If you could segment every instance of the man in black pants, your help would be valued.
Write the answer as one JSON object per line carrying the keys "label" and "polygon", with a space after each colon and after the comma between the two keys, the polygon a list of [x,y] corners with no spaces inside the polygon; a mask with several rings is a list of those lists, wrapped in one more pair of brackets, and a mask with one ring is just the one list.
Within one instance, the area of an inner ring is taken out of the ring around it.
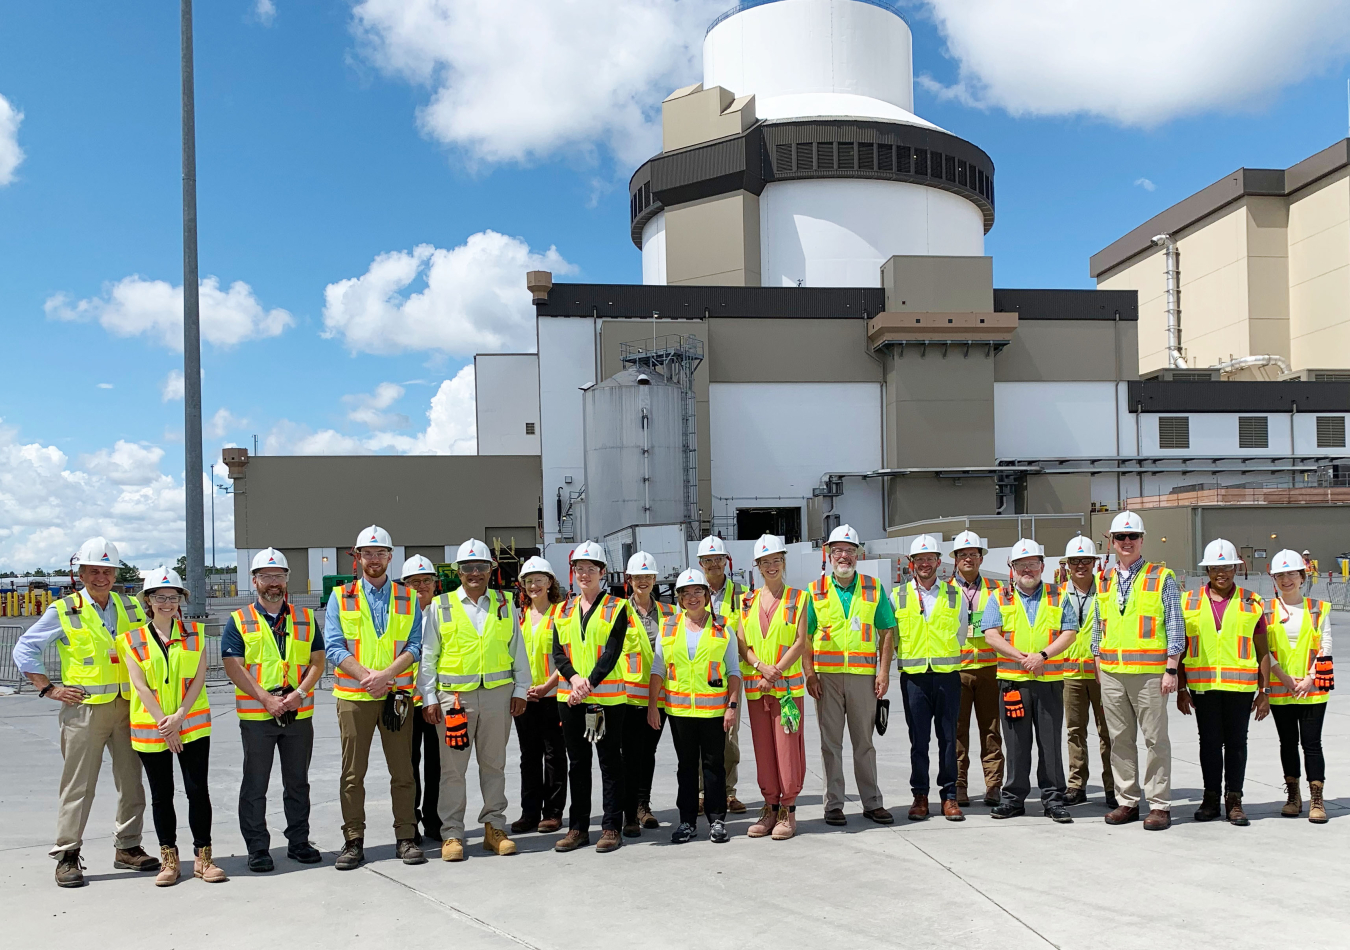
{"label": "man in black pants", "polygon": [[[420,830],[414,840],[420,844],[422,831],[432,840],[441,840],[441,825],[438,808],[439,802],[440,768],[439,747],[443,739],[443,725],[427,723],[421,712],[423,700],[420,692],[414,694],[412,757],[415,793],[415,814]],[[439,591],[438,576],[435,566],[427,557],[417,555],[405,561],[401,579],[414,590],[418,598],[418,610],[425,611]]]}

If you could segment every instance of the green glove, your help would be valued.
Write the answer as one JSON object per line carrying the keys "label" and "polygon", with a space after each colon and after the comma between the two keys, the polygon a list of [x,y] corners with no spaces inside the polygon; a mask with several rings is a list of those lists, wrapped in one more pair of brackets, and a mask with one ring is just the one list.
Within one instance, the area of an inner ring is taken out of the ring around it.
{"label": "green glove", "polygon": [[783,698],[780,704],[780,721],[785,731],[789,734],[795,733],[800,729],[801,719],[800,709],[794,699],[789,695]]}

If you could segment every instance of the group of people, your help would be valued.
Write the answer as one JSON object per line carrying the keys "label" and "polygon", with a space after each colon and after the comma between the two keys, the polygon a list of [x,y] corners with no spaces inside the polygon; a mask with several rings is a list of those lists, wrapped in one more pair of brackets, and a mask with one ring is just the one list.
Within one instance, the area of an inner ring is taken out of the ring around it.
{"label": "group of people", "polygon": [[[305,864],[322,861],[309,839],[309,783],[315,687],[331,668],[341,750],[342,871],[365,863],[365,774],[377,730],[389,775],[397,856],[406,864],[425,864],[424,842],[439,841],[444,862],[465,860],[468,759],[478,763],[483,851],[515,854],[511,834],[561,831],[557,852],[590,845],[593,749],[601,776],[600,853],[660,826],[650,806],[657,748],[668,725],[677,757],[676,844],[695,839],[701,814],[713,843],[729,841],[728,814],[747,811],[736,795],[742,701],[748,710],[762,808],[746,834],[786,841],[797,834],[796,803],[806,776],[803,703],[815,701],[825,776],[824,821],[846,825],[843,738],[847,729],[863,818],[893,824],[879,787],[873,735],[887,731],[892,656],[896,657],[910,746],[911,822],[931,817],[930,746],[936,737],[941,814],[959,822],[969,804],[970,725],[975,718],[986,802],[996,820],[1024,815],[1034,746],[1042,812],[1061,824],[1087,799],[1089,710],[1099,737],[1107,822],[1163,830],[1172,822],[1168,696],[1197,723],[1205,793],[1194,818],[1248,824],[1242,805],[1249,719],[1275,717],[1288,796],[1282,815],[1302,815],[1301,770],[1306,766],[1312,823],[1326,822],[1321,727],[1333,681],[1329,604],[1305,597],[1306,563],[1295,551],[1278,551],[1270,565],[1278,595],[1269,602],[1234,584],[1240,561],[1233,544],[1218,538],[1204,552],[1205,587],[1184,593],[1171,570],[1142,558],[1144,527],[1139,514],[1123,510],[1110,526],[1113,565],[1105,569],[1091,538],[1070,540],[1054,584],[1045,582],[1044,550],[1026,538],[1012,548],[1006,584],[981,575],[985,542],[967,530],[953,542],[954,576],[939,580],[940,544],[925,534],[911,543],[906,580],[887,597],[878,579],[857,572],[861,539],[845,524],[824,545],[829,568],[805,589],[787,587],[785,544],[768,534],[753,546],[758,588],[735,583],[721,538],[702,539],[697,566],[678,575],[673,605],[653,596],[660,567],[645,551],[628,559],[623,597],[606,590],[607,558],[600,544],[584,541],[568,557],[576,594],[564,589],[549,561],[535,556],[522,565],[516,594],[489,587],[495,558],[482,540],[465,541],[455,558],[460,587],[442,593],[435,564],[417,555],[392,579],[393,540],[374,524],[354,544],[361,576],[331,592],[321,630],[313,610],[289,603],[287,559],[269,547],[250,564],[255,601],[231,614],[220,641],[224,667],[233,684],[244,755],[237,813],[251,872],[274,870],[265,809],[274,758],[280,757],[288,858]],[[138,600],[112,591],[119,553],[107,539],[93,538],[75,556],[83,589],[55,602],[14,647],[15,661],[42,696],[59,701],[63,767],[55,856],[58,886],[83,885],[82,841],[105,748],[111,753],[118,798],[113,865],[153,873],[162,887],[180,880],[173,770],[176,758],[188,802],[194,877],[214,884],[227,878],[212,858],[208,765],[211,727],[202,626],[181,617],[188,591],[170,568],[151,571]],[[520,752],[521,815],[507,825],[507,747],[513,722]],[[149,786],[160,859],[142,849],[143,772]],[[41,653],[54,640],[62,661],[60,685],[48,679]],[[1070,764],[1067,780],[1060,748],[1066,723]]]}

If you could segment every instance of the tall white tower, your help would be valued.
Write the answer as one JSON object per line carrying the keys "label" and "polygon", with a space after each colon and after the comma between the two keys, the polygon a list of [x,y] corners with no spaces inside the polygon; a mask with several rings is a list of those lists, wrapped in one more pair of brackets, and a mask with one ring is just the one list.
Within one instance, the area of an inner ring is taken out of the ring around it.
{"label": "tall white tower", "polygon": [[644,283],[730,284],[776,286],[879,286],[881,264],[893,255],[982,256],[983,237],[994,221],[993,163],[982,150],[913,114],[912,35],[897,6],[889,0],[748,0],[715,20],[704,37],[704,82],[672,93],[663,106],[663,151],[638,169],[630,184],[632,238],[643,251]]}

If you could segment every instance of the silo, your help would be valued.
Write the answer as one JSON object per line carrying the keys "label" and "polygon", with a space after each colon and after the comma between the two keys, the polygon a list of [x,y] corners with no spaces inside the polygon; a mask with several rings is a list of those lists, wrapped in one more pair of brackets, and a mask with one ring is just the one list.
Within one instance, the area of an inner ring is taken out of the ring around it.
{"label": "silo", "polygon": [[681,523],[684,519],[684,456],[682,429],[682,404],[684,389],[656,374],[630,367],[583,393],[586,535],[598,539],[630,525]]}

